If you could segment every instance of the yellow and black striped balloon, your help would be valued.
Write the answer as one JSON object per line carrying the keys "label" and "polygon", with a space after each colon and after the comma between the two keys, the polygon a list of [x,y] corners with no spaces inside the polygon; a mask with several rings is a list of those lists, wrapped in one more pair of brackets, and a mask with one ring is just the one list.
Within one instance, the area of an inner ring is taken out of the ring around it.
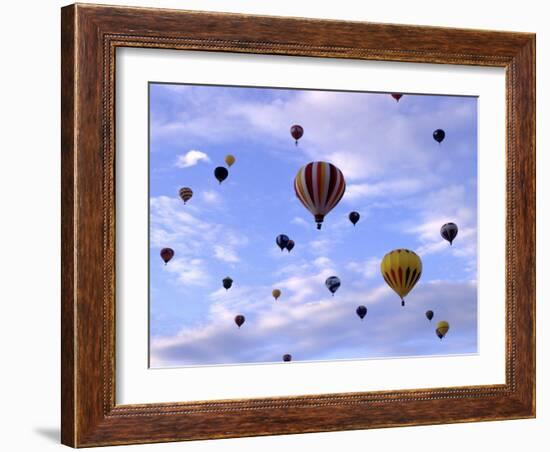
{"label": "yellow and black striped balloon", "polygon": [[413,251],[405,249],[395,249],[384,256],[381,263],[381,272],[385,282],[401,297],[402,303],[404,307],[404,298],[413,288],[420,278],[422,271],[422,263],[420,257]]}
{"label": "yellow and black striped balloon", "polygon": [[184,187],[179,190],[179,195],[182,200],[183,200],[184,204],[191,199],[193,195],[193,191],[188,187]]}

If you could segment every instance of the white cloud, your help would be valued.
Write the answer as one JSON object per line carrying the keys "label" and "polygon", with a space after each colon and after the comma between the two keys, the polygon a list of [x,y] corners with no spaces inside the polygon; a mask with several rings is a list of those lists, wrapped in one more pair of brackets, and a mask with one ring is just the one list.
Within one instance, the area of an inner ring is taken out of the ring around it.
{"label": "white cloud", "polygon": [[218,192],[217,192],[213,190],[208,190],[201,192],[201,196],[205,202],[212,205],[216,205],[220,203],[221,202],[221,198]]}
{"label": "white cloud", "polygon": [[308,228],[311,227],[311,223],[309,223],[301,217],[295,217],[291,220],[291,224],[293,224],[301,226]]}
{"label": "white cloud", "polygon": [[[275,303],[270,296],[271,287],[235,287],[227,291],[220,289],[211,295],[213,301],[208,322],[199,326],[188,328],[171,337],[153,337],[151,344],[151,364],[155,367],[207,364],[280,361],[283,353],[291,353],[295,359],[322,359],[327,350],[346,350],[348,358],[404,356],[437,354],[472,353],[476,351],[476,285],[468,282],[454,283],[439,281],[421,281],[407,299],[407,307],[401,307],[397,296],[385,285],[380,285],[368,292],[356,291],[338,292],[333,299],[325,290],[321,296],[314,296],[322,283],[322,277],[312,275],[302,278],[290,278],[278,286],[282,291],[282,297]],[[440,342],[434,332],[436,320],[448,320],[452,327],[444,341]],[[354,312],[358,304],[364,304],[368,310],[367,318],[361,322]],[[246,316],[245,324],[238,330],[233,319],[238,313]],[[435,311],[435,319],[430,323],[423,314],[428,309]],[[306,302],[303,297],[305,287],[310,294]]]}
{"label": "white cloud", "polygon": [[211,161],[208,155],[202,151],[196,150],[191,150],[186,153],[182,155],[178,156],[177,160],[175,165],[180,168],[185,168],[193,166],[199,163],[200,161],[209,162]]}
{"label": "white cloud", "polygon": [[379,274],[380,270],[380,266],[381,258],[373,257],[361,262],[352,261],[348,263],[347,266],[348,269],[359,274],[366,279],[371,279]]}
{"label": "white cloud", "polygon": [[347,184],[344,200],[349,201],[355,201],[362,198],[378,198],[382,197],[387,199],[397,195],[402,196],[409,196],[421,190],[425,190],[428,185],[426,180],[422,180],[410,178],[372,183]]}
{"label": "white cloud", "polygon": [[205,286],[210,279],[206,268],[205,263],[202,259],[190,259],[186,260],[176,257],[165,266],[165,270],[175,276],[179,284],[183,286]]}
{"label": "white cloud", "polygon": [[175,250],[176,258],[166,266],[167,270],[175,276],[175,282],[182,286],[191,285],[203,285],[208,281],[204,256],[210,255],[223,262],[234,263],[239,262],[238,249],[248,245],[248,239],[225,225],[205,221],[198,218],[201,209],[190,205],[185,206],[177,199],[164,196],[150,198],[151,220],[150,245],[155,248],[162,248],[168,246]]}
{"label": "white cloud", "polygon": [[222,261],[230,263],[236,263],[240,261],[240,259],[237,255],[234,249],[228,246],[220,245],[214,245],[214,257]]}

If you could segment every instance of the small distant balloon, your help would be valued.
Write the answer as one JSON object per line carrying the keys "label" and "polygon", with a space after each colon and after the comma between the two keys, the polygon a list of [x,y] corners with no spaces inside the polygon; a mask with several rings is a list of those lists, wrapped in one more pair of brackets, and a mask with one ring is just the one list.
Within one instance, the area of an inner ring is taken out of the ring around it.
{"label": "small distant balloon", "polygon": [[230,167],[234,164],[236,160],[234,156],[230,154],[229,154],[227,155],[226,155],[224,160],[228,167]]}
{"label": "small distant balloon", "polygon": [[283,357],[283,361],[286,362],[290,362],[292,360],[292,356],[289,354],[284,354]]}
{"label": "small distant balloon", "polygon": [[234,320],[237,325],[239,328],[243,325],[245,321],[245,317],[242,315],[237,315]]}
{"label": "small distant balloon", "polygon": [[392,93],[391,95],[398,103],[400,99],[403,95],[404,94],[396,93]]}
{"label": "small distant balloon", "polygon": [[289,252],[294,248],[295,244],[296,243],[292,240],[289,240],[286,246],[286,248],[288,251]]}
{"label": "small distant balloon", "polygon": [[284,234],[281,234],[277,236],[276,241],[276,243],[280,248],[282,252],[287,247],[290,240],[288,236]]}
{"label": "small distant balloon", "polygon": [[360,214],[358,212],[354,211],[353,211],[348,215],[349,219],[352,223],[355,226],[357,222],[358,222],[360,218]]}
{"label": "small distant balloon", "polygon": [[431,310],[427,310],[425,314],[427,319],[430,321],[431,321],[434,315],[434,312]]}
{"label": "small distant balloon", "polygon": [[433,136],[434,140],[440,143],[445,139],[445,131],[441,129],[437,129],[433,132]]}
{"label": "small distant balloon", "polygon": [[290,131],[291,135],[295,140],[295,144],[298,145],[298,140],[303,136],[304,130],[302,126],[296,124],[296,125],[291,126]]}
{"label": "small distant balloon", "polygon": [[334,297],[334,293],[337,291],[341,284],[341,282],[339,278],[335,276],[330,276],[332,277],[327,278],[325,282],[325,284],[328,289],[332,294]]}
{"label": "small distant balloon", "polygon": [[233,281],[230,277],[227,277],[222,280],[223,287],[227,290],[232,287]]}
{"label": "small distant balloon", "polygon": [[436,332],[437,336],[441,339],[446,335],[449,329],[449,323],[446,321],[441,321],[437,323]]}
{"label": "small distant balloon", "polygon": [[441,236],[450,243],[451,247],[453,241],[456,237],[458,232],[458,228],[456,224],[451,222],[445,224],[441,227],[440,232]]}
{"label": "small distant balloon", "polygon": [[188,187],[184,187],[179,190],[179,195],[182,200],[183,200],[184,204],[191,199],[193,195],[193,191]]}
{"label": "small distant balloon", "polygon": [[169,248],[164,248],[160,251],[160,255],[165,264],[165,265],[174,257],[175,253],[173,249]]}
{"label": "small distant balloon", "polygon": [[356,310],[357,315],[359,316],[361,320],[363,320],[367,313],[367,309],[366,307],[361,305],[362,306],[358,306]]}
{"label": "small distant balloon", "polygon": [[276,301],[281,295],[281,290],[277,289],[275,289],[272,291],[272,295]]}
{"label": "small distant balloon", "polygon": [[214,174],[216,178],[219,182],[220,184],[227,178],[229,173],[227,169],[224,167],[216,167],[214,171]]}

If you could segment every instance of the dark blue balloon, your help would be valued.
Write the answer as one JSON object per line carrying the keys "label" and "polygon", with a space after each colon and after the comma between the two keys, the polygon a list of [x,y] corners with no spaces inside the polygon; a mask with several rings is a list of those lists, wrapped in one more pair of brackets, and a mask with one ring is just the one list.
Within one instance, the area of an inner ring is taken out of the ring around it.
{"label": "dark blue balloon", "polygon": [[334,294],[338,289],[340,287],[341,283],[340,279],[336,276],[332,276],[328,278],[327,278],[325,282],[325,284],[329,291],[334,295]]}
{"label": "dark blue balloon", "polygon": [[349,215],[349,220],[353,223],[354,227],[355,225],[359,220],[360,218],[360,214],[358,212],[354,211],[352,211]]}
{"label": "dark blue balloon", "polygon": [[221,167],[216,167],[214,171],[214,174],[216,178],[219,182],[221,184],[228,176],[228,170],[224,167],[219,166]]}
{"label": "dark blue balloon", "polygon": [[433,136],[434,140],[440,143],[444,140],[445,136],[445,131],[441,129],[437,129],[433,132]]}
{"label": "dark blue balloon", "polygon": [[276,243],[280,248],[282,252],[287,246],[290,240],[288,236],[284,234],[281,234],[277,236],[276,241]]}
{"label": "dark blue balloon", "polygon": [[367,309],[366,307],[361,305],[362,306],[358,306],[356,310],[357,315],[361,318],[361,320],[365,317],[367,313]]}

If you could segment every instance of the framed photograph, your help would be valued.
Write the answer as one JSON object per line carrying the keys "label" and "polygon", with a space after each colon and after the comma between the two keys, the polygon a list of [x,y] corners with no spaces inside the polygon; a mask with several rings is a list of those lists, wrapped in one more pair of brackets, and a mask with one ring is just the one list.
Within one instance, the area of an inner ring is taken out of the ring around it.
{"label": "framed photograph", "polygon": [[62,443],[79,447],[526,418],[535,417],[535,38],[534,34],[75,4],[62,8]]}

